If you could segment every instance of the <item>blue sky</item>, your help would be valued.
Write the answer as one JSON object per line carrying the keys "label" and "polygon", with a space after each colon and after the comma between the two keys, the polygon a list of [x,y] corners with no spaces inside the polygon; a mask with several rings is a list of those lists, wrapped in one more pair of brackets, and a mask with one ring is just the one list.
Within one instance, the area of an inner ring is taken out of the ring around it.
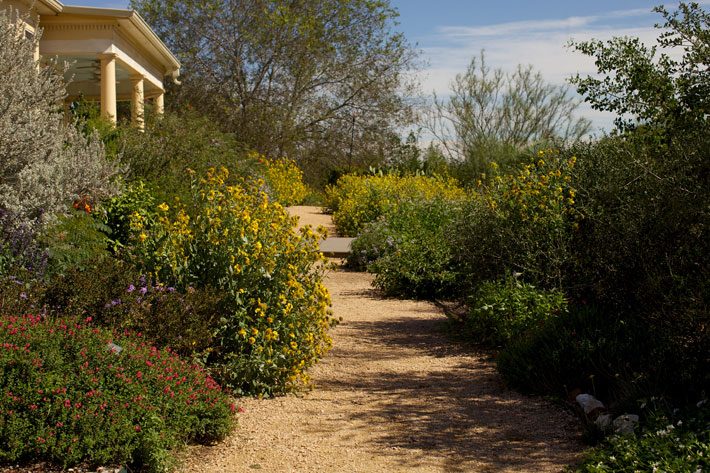
{"label": "blue sky", "polygon": [[[398,29],[422,52],[423,68],[417,75],[423,92],[429,94],[434,91],[441,96],[447,95],[449,84],[456,74],[465,70],[471,58],[484,48],[489,65],[511,70],[518,64],[532,64],[550,83],[564,84],[568,76],[578,73],[593,73],[595,69],[592,60],[570,50],[564,46],[570,40],[603,39],[625,35],[638,37],[652,45],[658,32],[652,27],[660,18],[650,10],[660,2],[644,0],[601,0],[587,1],[567,0],[391,0],[391,4],[399,10],[400,14]],[[584,104],[579,112],[593,121],[595,130],[610,128],[613,115],[594,111]],[[66,0],[66,3],[125,8],[128,2],[118,0]],[[698,2],[708,6],[710,0]],[[669,3],[667,8],[672,9],[674,4]]]}

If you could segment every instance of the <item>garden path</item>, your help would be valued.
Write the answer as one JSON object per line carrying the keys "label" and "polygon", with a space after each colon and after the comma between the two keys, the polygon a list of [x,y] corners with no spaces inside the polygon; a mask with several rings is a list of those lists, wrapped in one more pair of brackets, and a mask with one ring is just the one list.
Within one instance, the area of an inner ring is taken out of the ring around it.
{"label": "garden path", "polygon": [[[558,471],[575,460],[581,448],[578,428],[574,418],[541,399],[527,397],[505,388],[490,356],[453,343],[439,330],[445,320],[438,308],[428,302],[384,299],[370,286],[371,275],[337,269],[327,276],[327,285],[332,294],[334,315],[344,321],[333,330],[334,348],[311,372],[315,385],[314,391],[272,399],[241,399],[240,404],[245,410],[239,416],[239,426],[229,438],[215,446],[189,448],[182,471],[191,472],[372,472],[528,472]],[[302,207],[291,211],[301,215],[301,223],[322,222],[324,217],[314,208]]]}

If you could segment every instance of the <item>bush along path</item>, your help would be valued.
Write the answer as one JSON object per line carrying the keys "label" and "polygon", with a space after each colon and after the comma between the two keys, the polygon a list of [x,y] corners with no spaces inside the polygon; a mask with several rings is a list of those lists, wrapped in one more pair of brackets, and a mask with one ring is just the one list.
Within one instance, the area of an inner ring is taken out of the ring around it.
{"label": "bush along path", "polygon": [[[582,448],[576,418],[543,400],[524,396],[506,388],[490,357],[452,343],[441,331],[446,319],[437,307],[427,302],[384,299],[371,286],[371,275],[337,270],[328,275],[327,284],[332,296],[335,317],[342,317],[342,323],[332,331],[335,347],[311,372],[316,389],[301,395],[264,399],[242,399],[238,427],[231,437],[215,446],[190,448],[186,453],[183,472],[247,472],[260,470],[271,472],[395,472],[558,471],[576,460]],[[297,210],[303,224],[319,212],[302,207]]]}

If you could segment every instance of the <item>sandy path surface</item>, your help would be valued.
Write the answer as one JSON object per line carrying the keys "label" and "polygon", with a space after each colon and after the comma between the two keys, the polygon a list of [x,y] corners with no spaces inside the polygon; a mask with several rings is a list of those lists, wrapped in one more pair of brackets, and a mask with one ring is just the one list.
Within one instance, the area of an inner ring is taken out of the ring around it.
{"label": "sandy path surface", "polygon": [[316,388],[310,392],[267,400],[243,399],[239,401],[245,412],[239,415],[239,425],[230,438],[215,446],[189,448],[183,471],[216,472],[440,472],[559,471],[574,460],[581,449],[576,420],[543,400],[526,397],[505,388],[490,358],[451,342],[440,330],[445,320],[439,309],[427,302],[384,299],[370,287],[371,275],[338,270],[329,274],[327,284],[332,294],[334,315],[344,321],[333,330],[334,348],[311,372]]}

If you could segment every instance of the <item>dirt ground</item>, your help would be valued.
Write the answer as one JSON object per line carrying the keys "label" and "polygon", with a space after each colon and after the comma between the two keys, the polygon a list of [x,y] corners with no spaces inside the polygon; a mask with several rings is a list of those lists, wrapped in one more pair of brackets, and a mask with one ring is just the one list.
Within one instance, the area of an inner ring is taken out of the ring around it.
{"label": "dirt ground", "polygon": [[[582,447],[577,423],[573,417],[544,400],[524,396],[506,388],[490,357],[452,342],[440,331],[445,319],[438,308],[427,302],[384,299],[370,286],[371,278],[368,274],[335,270],[328,275],[327,285],[332,294],[334,315],[344,321],[333,330],[334,348],[311,372],[315,385],[313,391],[274,399],[242,399],[239,403],[243,408],[237,429],[229,438],[215,446],[192,447],[185,452],[185,472],[404,472],[533,472],[558,471],[575,460]],[[295,211],[305,220],[324,218],[317,208],[300,208]]]}

